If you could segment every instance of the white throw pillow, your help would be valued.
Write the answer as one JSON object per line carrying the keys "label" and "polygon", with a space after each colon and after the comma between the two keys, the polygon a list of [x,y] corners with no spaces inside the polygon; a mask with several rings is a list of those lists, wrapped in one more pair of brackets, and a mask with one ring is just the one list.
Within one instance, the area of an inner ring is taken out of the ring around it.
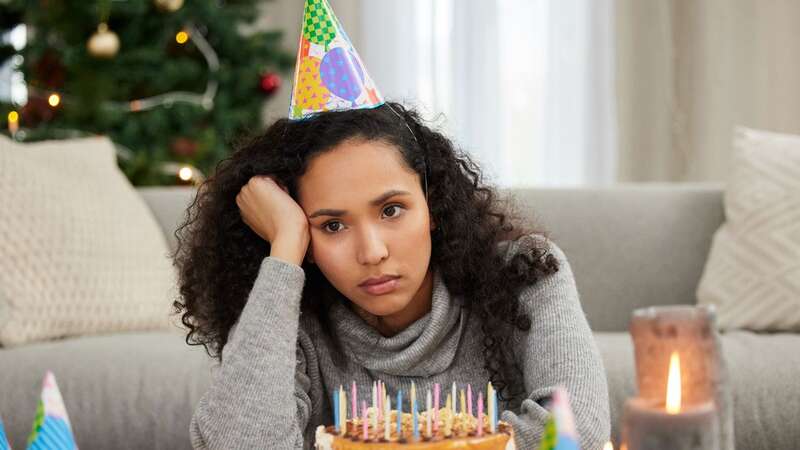
{"label": "white throw pillow", "polygon": [[175,292],[175,273],[168,256],[169,251],[161,230],[147,206],[117,166],[113,143],[102,137],[65,141],[52,141],[22,145],[0,135],[0,345],[8,347],[52,338],[111,332],[168,328],[171,300]]}
{"label": "white throw pillow", "polygon": [[800,331],[800,136],[737,127],[735,131],[733,160],[724,198],[726,221],[715,234],[708,260],[697,291],[698,302],[702,304],[714,304],[718,312],[718,323],[721,329],[747,329],[761,331]]}

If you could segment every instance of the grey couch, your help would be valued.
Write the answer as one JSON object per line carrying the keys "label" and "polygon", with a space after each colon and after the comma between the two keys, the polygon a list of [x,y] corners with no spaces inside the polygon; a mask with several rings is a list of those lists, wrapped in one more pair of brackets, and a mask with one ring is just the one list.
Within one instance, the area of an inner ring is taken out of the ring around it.
{"label": "grey couch", "polygon": [[[648,305],[692,303],[714,231],[723,221],[721,185],[622,185],[611,188],[543,189],[512,191],[521,204],[523,214],[540,222],[565,251],[574,269],[583,305],[600,347],[608,374],[614,439],[618,436],[622,403],[635,392],[632,345],[626,330],[632,309]],[[56,374],[81,449],[189,449],[188,428],[192,410],[209,383],[211,363],[201,348],[187,346],[178,331],[132,333],[75,338],[0,350],[0,413],[15,448],[22,448],[31,427],[43,372],[49,368]],[[739,449],[800,449],[800,334],[758,334],[739,330],[723,335],[723,346],[734,390],[736,444]],[[140,190],[166,232],[171,245],[175,245],[172,232],[193,192],[182,188],[151,188]]]}

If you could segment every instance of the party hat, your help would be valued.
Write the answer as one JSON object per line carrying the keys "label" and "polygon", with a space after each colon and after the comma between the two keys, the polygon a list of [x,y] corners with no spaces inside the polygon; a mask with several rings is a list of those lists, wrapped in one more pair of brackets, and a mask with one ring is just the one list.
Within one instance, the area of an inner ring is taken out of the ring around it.
{"label": "party hat", "polygon": [[0,418],[0,450],[11,450],[11,446],[7,436],[5,433],[2,418]]}
{"label": "party hat", "polygon": [[545,432],[539,450],[579,450],[578,437],[573,415],[569,403],[568,395],[566,391],[563,387],[559,387],[554,392],[550,408],[551,410],[551,415],[545,427]]}
{"label": "party hat", "polygon": [[366,70],[361,59],[334,13],[327,0],[306,0],[305,5],[303,26],[298,50],[294,81],[288,117],[293,120],[305,119],[325,111],[374,108],[385,103]]}
{"label": "party hat", "polygon": [[44,378],[42,394],[37,409],[32,432],[28,439],[28,450],[78,450],[72,431],[70,422],[59,390],[53,373],[48,371]]}

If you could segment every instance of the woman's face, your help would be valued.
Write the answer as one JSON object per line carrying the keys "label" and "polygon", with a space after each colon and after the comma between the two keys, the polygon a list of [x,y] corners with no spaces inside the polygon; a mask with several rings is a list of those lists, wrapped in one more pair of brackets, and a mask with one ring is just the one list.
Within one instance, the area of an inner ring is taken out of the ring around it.
{"label": "woman's face", "polygon": [[[389,316],[400,312],[425,292],[421,289],[428,273],[431,250],[431,223],[425,195],[420,187],[419,176],[404,164],[400,152],[395,146],[378,141],[351,140],[312,158],[306,172],[298,181],[298,202],[309,218],[311,239],[309,257],[336,289],[365,311],[375,316]],[[430,276],[425,284],[430,285]]]}

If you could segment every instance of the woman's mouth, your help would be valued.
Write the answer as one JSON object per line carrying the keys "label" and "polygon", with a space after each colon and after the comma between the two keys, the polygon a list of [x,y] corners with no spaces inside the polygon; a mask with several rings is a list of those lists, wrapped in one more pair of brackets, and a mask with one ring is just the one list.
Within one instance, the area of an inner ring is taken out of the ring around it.
{"label": "woman's mouth", "polygon": [[359,287],[366,292],[372,295],[383,295],[392,292],[396,289],[399,282],[399,277],[391,277],[384,280],[380,280],[377,282],[372,282],[362,283]]}

